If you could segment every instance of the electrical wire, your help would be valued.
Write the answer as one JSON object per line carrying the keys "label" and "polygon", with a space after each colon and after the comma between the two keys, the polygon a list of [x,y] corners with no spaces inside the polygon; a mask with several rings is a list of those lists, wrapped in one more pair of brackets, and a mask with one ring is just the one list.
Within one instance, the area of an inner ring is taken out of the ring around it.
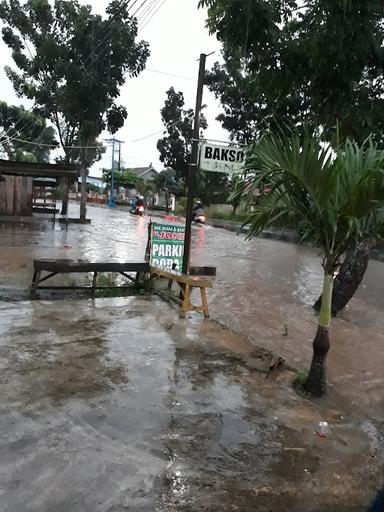
{"label": "electrical wire", "polygon": [[[65,149],[100,149],[105,147],[101,145],[97,146],[66,146],[41,143],[26,140],[15,137],[8,137],[7,139],[10,141],[15,141],[33,145],[41,147],[60,148]],[[167,126],[160,130],[137,139],[132,140],[128,143],[135,143],[140,141],[145,140],[159,134],[163,133],[165,129],[169,129],[174,127],[183,122],[184,122],[184,119],[180,119],[180,120]],[[192,112],[187,118],[192,118],[195,114]]]}
{"label": "electrical wire", "polygon": [[101,145],[97,146],[64,146],[56,144],[48,144],[31,141],[26,140],[15,137],[8,137],[7,140],[11,141],[15,141],[23,143],[37,146],[42,147],[48,147],[53,149],[57,148],[58,149],[62,148],[65,149],[100,149],[105,147]]}
{"label": "electrical wire", "polygon": [[151,8],[154,5],[152,4],[158,0],[152,0],[152,3],[148,4],[149,5],[145,7],[141,14],[137,18],[138,23],[140,24],[143,19],[144,19],[148,12]]}
{"label": "electrical wire", "polygon": [[144,24],[141,26],[139,31],[143,30],[149,23],[156,14],[166,2],[168,0],[163,0],[163,1],[160,5]]}
{"label": "electrical wire", "polygon": [[135,13],[132,14],[133,17],[136,17],[137,14],[140,10],[149,0],[143,0],[143,1],[135,12]]}
{"label": "electrical wire", "polygon": [[143,25],[145,21],[146,21],[153,11],[154,11],[161,1],[162,0],[153,0],[148,9],[147,10],[146,14],[144,16],[144,12],[139,22],[139,25]]}
{"label": "electrical wire", "polygon": [[[176,126],[182,122],[184,122],[184,119],[182,119],[170,125],[166,126],[162,129],[156,132],[150,134],[146,136],[133,140],[132,140],[128,143],[134,143],[139,142],[160,134],[164,133],[165,129],[169,129],[175,126]],[[194,115],[193,111],[187,118],[191,119]]]}
{"label": "electrical wire", "polygon": [[[108,37],[109,38],[111,35],[114,27],[112,25],[115,23],[116,17],[120,15],[125,7],[128,7],[130,0],[124,0],[121,5],[120,8],[114,15],[107,23],[104,31],[108,29],[108,31],[92,51],[90,55],[88,56],[83,64],[86,70],[88,66],[87,65],[91,58],[91,64],[95,61],[95,53]],[[105,50],[107,46],[102,50],[98,56]]]}
{"label": "electrical wire", "polygon": [[149,68],[145,68],[144,71],[146,71],[150,72],[167,76],[175,78],[178,78],[189,81],[195,81],[194,79],[180,75],[170,73],[162,71]]}

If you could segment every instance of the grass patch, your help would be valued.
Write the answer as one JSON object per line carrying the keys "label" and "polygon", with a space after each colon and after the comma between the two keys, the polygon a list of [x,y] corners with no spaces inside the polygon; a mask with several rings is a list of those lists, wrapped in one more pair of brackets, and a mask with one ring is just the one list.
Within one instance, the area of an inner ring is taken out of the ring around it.
{"label": "grass patch", "polygon": [[309,373],[309,369],[298,369],[296,372],[295,377],[292,384],[294,388],[298,393],[303,394],[307,396],[307,393],[305,389],[305,385],[307,381]]}

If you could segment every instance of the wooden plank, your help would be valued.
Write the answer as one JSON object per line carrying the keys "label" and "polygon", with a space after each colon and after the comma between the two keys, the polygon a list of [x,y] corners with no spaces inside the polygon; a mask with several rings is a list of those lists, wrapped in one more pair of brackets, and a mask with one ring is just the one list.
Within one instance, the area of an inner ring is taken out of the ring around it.
{"label": "wooden plank", "polygon": [[191,266],[189,271],[189,275],[196,276],[203,276],[216,277],[216,271],[217,271],[216,267],[208,266]]}
{"label": "wooden plank", "polygon": [[149,267],[148,263],[142,262],[110,263],[102,262],[95,263],[78,260],[34,260],[34,269],[60,273],[76,273],[99,272],[149,272]]}
{"label": "wooden plank", "polygon": [[179,272],[175,271],[160,269],[152,266],[150,271],[152,275],[157,275],[157,276],[176,281],[183,284],[189,285],[195,287],[205,287],[212,288],[212,283],[210,280],[194,276],[185,275]]}

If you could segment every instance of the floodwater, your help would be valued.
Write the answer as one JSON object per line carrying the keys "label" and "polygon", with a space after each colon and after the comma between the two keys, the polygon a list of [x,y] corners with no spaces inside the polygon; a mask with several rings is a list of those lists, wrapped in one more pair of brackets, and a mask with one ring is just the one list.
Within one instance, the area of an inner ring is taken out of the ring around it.
{"label": "floodwater", "polygon": [[[0,226],[0,401],[0,510],[6,512],[57,512],[183,511],[250,511],[363,512],[381,482],[383,471],[383,380],[382,369],[384,264],[372,261],[363,285],[345,313],[334,321],[329,362],[329,397],[313,402],[298,396],[291,387],[295,369],[308,368],[316,322],[311,306],[321,287],[320,256],[312,249],[260,238],[246,243],[241,235],[206,226],[194,227],[192,263],[218,267],[213,290],[208,290],[211,317],[231,331],[194,314],[188,321],[179,321],[176,310],[156,298],[27,301],[33,258],[79,258],[94,261],[142,260],[145,251],[148,219],[134,217],[125,212],[89,207],[90,225],[50,226],[49,222],[22,227]],[[286,367],[269,378],[265,378],[273,353],[286,358]],[[325,439],[317,435],[319,421],[328,421],[332,433]]]}
{"label": "floodwater", "polygon": [[[314,249],[267,239],[243,240],[245,236],[208,226],[196,226],[193,231],[192,264],[217,266],[217,277],[213,290],[208,291],[211,316],[222,324],[249,339],[255,344],[285,358],[288,364],[301,370],[309,367],[317,318],[311,307],[321,290],[322,271],[320,253]],[[89,207],[88,212],[93,224],[84,226],[57,227],[53,232],[48,224],[25,232],[8,228],[2,232],[0,241],[2,296],[15,288],[26,288],[31,281],[32,258],[80,258],[92,261],[117,261],[142,260],[146,247],[148,218],[135,217],[124,211],[113,211],[103,208]],[[328,359],[330,388],[345,398],[346,402],[354,408],[360,408],[381,421],[384,414],[384,374],[382,370],[384,362],[384,292],[384,263],[371,261],[363,284],[345,312],[333,321],[331,348]],[[72,205],[72,215],[76,215],[76,206]],[[289,335],[284,336],[286,324]]]}

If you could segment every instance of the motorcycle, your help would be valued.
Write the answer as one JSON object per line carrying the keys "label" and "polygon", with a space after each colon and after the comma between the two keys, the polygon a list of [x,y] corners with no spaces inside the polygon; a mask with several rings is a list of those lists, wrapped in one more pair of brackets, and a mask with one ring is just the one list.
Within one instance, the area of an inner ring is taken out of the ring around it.
{"label": "motorcycle", "polygon": [[193,222],[200,224],[205,224],[206,222],[206,218],[204,210],[200,209],[193,212],[192,219]]}
{"label": "motorcycle", "polygon": [[134,205],[132,209],[131,208],[130,213],[134,215],[143,216],[145,210],[143,205]]}

